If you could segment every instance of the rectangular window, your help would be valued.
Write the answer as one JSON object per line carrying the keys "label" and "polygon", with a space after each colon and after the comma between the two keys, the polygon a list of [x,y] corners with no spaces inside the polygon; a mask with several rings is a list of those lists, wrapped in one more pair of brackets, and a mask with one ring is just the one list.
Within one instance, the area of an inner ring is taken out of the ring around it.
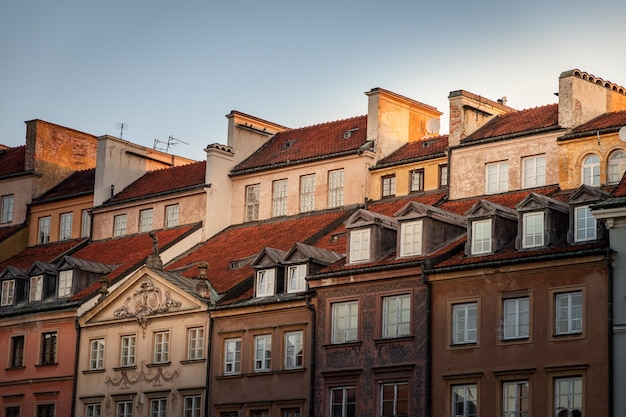
{"label": "rectangular window", "polygon": [[281,417],[301,417],[301,414],[300,409],[285,409],[281,410]]}
{"label": "rectangular window", "polygon": [[556,378],[554,381],[554,391],[555,395],[554,414],[555,417],[562,417],[560,416],[573,417],[582,416],[583,406],[583,382],[582,377],[578,376],[577,377],[561,378]]}
{"label": "rectangular window", "polygon": [[47,332],[41,334],[41,359],[40,364],[44,365],[49,364],[56,364],[57,336],[57,332]]}
{"label": "rectangular window", "polygon": [[7,417],[20,417],[20,406],[8,406],[4,408],[5,412],[4,416]]}
{"label": "rectangular window", "polygon": [[246,186],[246,198],[245,202],[246,212],[246,221],[254,221],[258,220],[259,216],[259,210],[260,188],[260,184],[256,184],[252,185]]}
{"label": "rectangular window", "polygon": [[595,240],[596,238],[597,223],[595,217],[591,213],[591,211],[587,205],[582,207],[577,207],[574,209],[575,223],[575,241],[578,242],[591,240]]}
{"label": "rectangular window", "polygon": [[453,344],[457,345],[462,344],[477,343],[478,339],[477,336],[478,310],[476,301],[471,303],[457,304],[453,306]]}
{"label": "rectangular window", "polygon": [[126,232],[126,226],[127,218],[126,214],[124,214],[120,215],[114,216],[114,231],[113,236],[116,237],[120,237],[125,236]]}
{"label": "rectangular window", "polygon": [[1,197],[1,210],[0,223],[8,223],[12,221],[14,202],[14,195],[6,195]]}
{"label": "rectangular window", "polygon": [[121,402],[117,402],[116,407],[116,417],[132,417],[132,408],[133,402],[131,401],[125,401]]}
{"label": "rectangular window", "polygon": [[38,404],[36,407],[36,417],[54,417],[55,413],[55,405],[53,404]]}
{"label": "rectangular window", "polygon": [[305,278],[307,273],[307,264],[301,265],[288,266],[288,285],[287,292],[292,293],[301,292],[306,290],[306,282]]}
{"label": "rectangular window", "polygon": [[384,176],[381,178],[382,184],[382,197],[388,197],[395,196],[396,182],[396,180],[395,175],[387,175],[389,176]]}
{"label": "rectangular window", "polygon": [[287,190],[288,180],[286,179],[279,180],[273,181],[272,202],[272,216],[274,217],[283,216],[287,214]]}
{"label": "rectangular window", "polygon": [[411,193],[415,192],[424,191],[424,169],[418,169],[410,171],[410,181],[409,188]]}
{"label": "rectangular window", "polygon": [[491,252],[491,219],[487,219],[485,220],[481,220],[473,221],[472,223],[471,254],[483,254]]}
{"label": "rectangular window", "polygon": [[95,339],[90,341],[90,349],[89,370],[99,370],[104,368],[104,353],[105,343],[104,339]]}
{"label": "rectangular window", "polygon": [[523,159],[523,188],[531,188],[545,185],[546,175],[546,162],[545,155],[541,155],[539,156],[528,157]]}
{"label": "rectangular window", "polygon": [[14,302],[15,284],[15,280],[2,281],[2,292],[1,296],[0,305],[3,306],[12,305]]}
{"label": "rectangular window", "polygon": [[38,237],[38,244],[44,244],[50,242],[50,237],[51,217],[49,216],[39,218]]}
{"label": "rectangular window", "polygon": [[405,417],[409,416],[408,383],[404,382],[402,383],[387,383],[381,385],[381,392],[380,396],[381,400],[381,417]]}
{"label": "rectangular window", "polygon": [[348,387],[342,387],[332,388],[330,394],[330,415],[334,417],[356,417],[356,395],[354,386],[350,386]]}
{"label": "rectangular window", "polygon": [[366,228],[362,229],[350,230],[350,263],[358,262],[369,261],[370,257],[370,228]]}
{"label": "rectangular window", "polygon": [[24,342],[25,338],[24,335],[22,335],[11,337],[10,365],[9,368],[18,368],[24,366]]}
{"label": "rectangular window", "polygon": [[239,374],[241,371],[241,338],[234,338],[225,340],[224,363],[224,374]]}
{"label": "rectangular window", "polygon": [[165,219],[165,228],[172,228],[178,226],[179,222],[179,204],[175,204],[166,206]]}
{"label": "rectangular window", "polygon": [[573,291],[575,292],[562,293],[556,294],[555,299],[556,318],[555,327],[555,332],[557,335],[568,334],[577,334],[582,332],[583,326],[583,296],[582,291]]}
{"label": "rectangular window", "polygon": [[73,270],[65,270],[59,272],[59,277],[58,296],[59,298],[68,297],[71,295],[72,288],[72,284]]}
{"label": "rectangular window", "polygon": [[165,398],[157,398],[155,399],[151,399],[150,404],[150,417],[167,417],[167,402]]}
{"label": "rectangular window", "polygon": [[285,369],[303,368],[303,331],[294,331],[285,333]]}
{"label": "rectangular window", "polygon": [[42,300],[43,280],[43,275],[38,275],[40,276],[35,276],[30,278],[29,297],[29,302],[38,301]]}
{"label": "rectangular window", "polygon": [[309,174],[311,175],[300,176],[300,212],[309,212],[315,210],[315,174]]}
{"label": "rectangular window", "polygon": [[448,168],[447,164],[443,164],[445,165],[439,165],[439,188],[443,188],[448,186]]}
{"label": "rectangular window", "polygon": [[478,408],[477,405],[477,385],[473,384],[468,384],[466,385],[457,385],[452,387],[452,417],[477,417]]}
{"label": "rectangular window", "polygon": [[60,220],[59,241],[67,240],[72,238],[72,233],[73,213],[65,213],[60,215]]}
{"label": "rectangular window", "polygon": [[267,410],[255,410],[251,412],[251,417],[269,417],[269,411]]}
{"label": "rectangular window", "polygon": [[136,335],[125,335],[121,337],[121,347],[120,366],[123,367],[135,366],[136,350]]}
{"label": "rectangular window", "polygon": [[358,340],[358,301],[352,301],[348,302],[332,303],[332,343],[340,343],[353,342]]}
{"label": "rectangular window", "polygon": [[274,295],[275,287],[275,271],[272,269],[257,271],[256,296],[261,297]]}
{"label": "rectangular window", "polygon": [[91,223],[91,218],[88,210],[82,210],[81,232],[81,237],[89,237],[90,235]]}
{"label": "rectangular window", "polygon": [[144,233],[148,232],[152,230],[153,216],[153,209],[146,209],[140,211],[140,227],[139,229],[140,233]]}
{"label": "rectangular window", "polygon": [[530,415],[529,396],[529,382],[525,380],[521,381],[510,381],[502,383],[503,401],[502,417],[526,417]]}
{"label": "rectangular window", "polygon": [[184,396],[184,417],[201,417],[202,402],[201,401],[203,396],[199,395],[194,395],[192,396]]}
{"label": "rectangular window", "polygon": [[545,228],[544,221],[544,212],[536,212],[532,213],[523,213],[523,248],[529,248],[544,246],[544,232]]}
{"label": "rectangular window", "polygon": [[530,325],[529,318],[529,297],[522,297],[518,298],[507,299],[503,300],[503,339],[508,340],[513,339],[528,338]]}
{"label": "rectangular window", "polygon": [[154,332],[154,363],[165,363],[169,362],[169,354],[170,332],[168,331]]}
{"label": "rectangular window", "polygon": [[420,255],[422,252],[422,235],[423,223],[422,219],[417,221],[403,222],[401,224],[400,236],[401,242],[400,255],[403,256]]}
{"label": "rectangular window", "polygon": [[391,296],[383,298],[383,330],[382,334],[383,338],[392,338],[406,336],[410,335],[410,330],[411,300],[409,295],[401,295],[397,296]]}
{"label": "rectangular window", "polygon": [[196,360],[203,359],[204,345],[204,328],[200,327],[188,329],[188,349],[187,360]]}
{"label": "rectangular window", "polygon": [[101,404],[99,403],[94,403],[90,404],[86,404],[85,411],[85,416],[88,417],[101,417]]}
{"label": "rectangular window", "polygon": [[508,172],[509,166],[508,162],[499,162],[495,163],[491,163],[486,165],[486,193],[489,194],[500,193],[508,191]]}
{"label": "rectangular window", "polygon": [[254,340],[255,346],[254,371],[257,372],[262,372],[271,370],[271,351],[272,339],[271,335],[261,335],[259,336],[255,336]]}
{"label": "rectangular window", "polygon": [[337,170],[329,171],[328,176],[328,208],[334,208],[343,206],[344,202],[344,170],[342,169]]}

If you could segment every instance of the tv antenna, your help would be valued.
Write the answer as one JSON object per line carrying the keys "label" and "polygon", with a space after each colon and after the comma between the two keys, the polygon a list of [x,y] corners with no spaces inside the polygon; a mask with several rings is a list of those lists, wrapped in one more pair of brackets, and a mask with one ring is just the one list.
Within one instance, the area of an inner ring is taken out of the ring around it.
{"label": "tv antenna", "polygon": [[117,123],[117,129],[120,129],[120,139],[124,138],[123,137],[123,133],[124,129],[128,130],[129,126],[128,127],[128,123],[122,122],[121,123]]}
{"label": "tv antenna", "polygon": [[[154,139],[154,144],[153,149],[155,150],[164,151],[165,153],[169,153],[170,151],[170,147],[177,145],[178,143],[182,143],[188,145],[190,145],[188,143],[180,139],[175,138],[173,135],[170,135],[167,141],[162,141],[157,138]],[[160,144],[166,144],[165,148],[157,146]]]}

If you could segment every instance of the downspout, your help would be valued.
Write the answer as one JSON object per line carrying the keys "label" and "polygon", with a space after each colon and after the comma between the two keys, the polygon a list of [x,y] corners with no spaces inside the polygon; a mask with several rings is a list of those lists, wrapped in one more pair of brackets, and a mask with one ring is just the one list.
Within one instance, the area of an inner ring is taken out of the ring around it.
{"label": "downspout", "polygon": [[76,336],[75,351],[74,370],[73,375],[72,388],[72,392],[71,409],[70,416],[73,417],[75,416],[77,380],[79,360],[79,352],[80,342],[81,328],[79,324],[79,318],[76,316],[75,321]]}
{"label": "downspout", "polygon": [[426,288],[425,312],[426,320],[426,351],[425,384],[426,388],[425,409],[425,416],[431,416],[431,401],[432,383],[431,379],[432,371],[432,339],[431,334],[432,330],[431,321],[431,316],[432,294],[431,284],[428,279],[425,271],[426,265],[422,263],[422,282]]}
{"label": "downspout", "polygon": [[608,271],[608,339],[608,357],[609,387],[608,393],[609,399],[609,415],[610,417],[614,416],[614,388],[615,390],[614,381],[614,349],[613,345],[614,341],[613,318],[613,272],[611,251],[610,246],[607,250],[607,254],[606,259]]}
{"label": "downspout", "polygon": [[211,377],[210,373],[211,369],[212,349],[213,343],[213,320],[209,310],[208,314],[209,318],[209,334],[208,341],[209,341],[207,358],[206,373],[206,383],[205,381],[206,389],[204,401],[204,416],[207,417],[209,416],[209,405],[210,385]]}
{"label": "downspout", "polygon": [[306,299],[306,306],[311,312],[312,331],[311,332],[311,355],[310,376],[309,399],[309,417],[313,417],[314,409],[314,401],[315,371],[315,357],[316,353],[315,351],[316,317],[316,313],[315,308],[311,305],[310,300],[310,295],[307,295],[305,299]]}

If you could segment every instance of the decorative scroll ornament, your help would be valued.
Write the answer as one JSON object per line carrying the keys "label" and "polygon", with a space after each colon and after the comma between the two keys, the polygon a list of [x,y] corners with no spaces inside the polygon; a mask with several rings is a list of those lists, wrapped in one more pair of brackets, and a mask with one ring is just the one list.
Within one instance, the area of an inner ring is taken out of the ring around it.
{"label": "decorative scroll ornament", "polygon": [[180,307],[182,302],[171,299],[169,292],[162,293],[160,289],[155,287],[150,279],[146,278],[140,285],[140,289],[134,292],[132,296],[127,297],[126,301],[122,307],[114,311],[114,316],[124,318],[131,317],[135,317],[141,327],[145,330],[149,321],[147,316],[154,314],[167,312],[171,307]]}
{"label": "decorative scroll ornament", "polygon": [[110,386],[117,387],[124,390],[128,389],[132,386],[139,383],[146,383],[150,384],[154,387],[161,387],[165,383],[175,382],[182,372],[178,369],[171,372],[164,372],[161,367],[157,367],[156,369],[147,371],[145,369],[145,361],[141,361],[139,371],[127,370],[123,370],[112,377],[107,376],[105,379],[105,385]]}

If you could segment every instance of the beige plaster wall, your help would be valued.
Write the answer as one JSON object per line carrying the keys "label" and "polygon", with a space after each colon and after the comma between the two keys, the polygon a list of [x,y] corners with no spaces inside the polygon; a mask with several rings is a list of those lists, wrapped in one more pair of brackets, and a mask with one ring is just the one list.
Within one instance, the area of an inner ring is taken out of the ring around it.
{"label": "beige plaster wall", "polygon": [[369,194],[373,199],[380,199],[382,196],[382,189],[381,191],[382,182],[381,177],[389,175],[395,174],[396,178],[396,196],[403,196],[409,194],[410,176],[410,171],[418,169],[424,169],[424,191],[429,191],[439,189],[439,166],[447,164],[447,157],[429,160],[424,162],[401,165],[378,170],[371,172],[371,190]]}
{"label": "beige plaster wall", "polygon": [[93,203],[93,195],[89,195],[68,200],[62,200],[46,203],[37,204],[31,206],[29,216],[29,223],[28,246],[33,246],[38,244],[39,218],[49,216],[51,217],[50,242],[55,242],[59,241],[60,227],[60,218],[61,214],[72,213],[72,230],[71,239],[76,239],[81,237],[82,225],[82,210],[91,210]]}

